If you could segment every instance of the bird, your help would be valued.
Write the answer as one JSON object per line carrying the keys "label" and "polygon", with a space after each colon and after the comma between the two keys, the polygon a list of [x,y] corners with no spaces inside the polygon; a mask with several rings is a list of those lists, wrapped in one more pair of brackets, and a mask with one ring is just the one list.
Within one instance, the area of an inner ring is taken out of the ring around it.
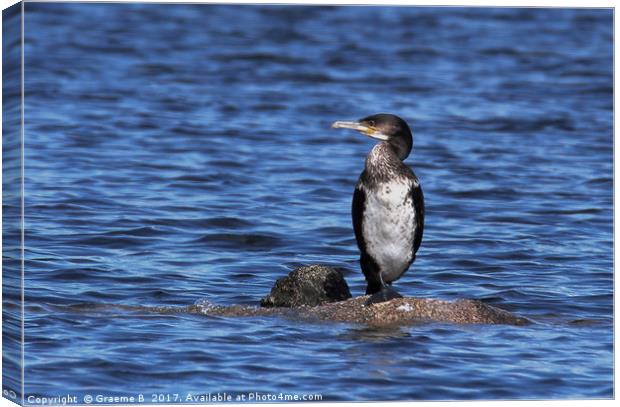
{"label": "bird", "polygon": [[343,129],[352,129],[379,141],[372,149],[366,158],[364,168],[355,187],[352,202],[352,223],[360,255],[360,266],[367,282],[366,295],[370,295],[366,305],[383,302],[403,297],[390,286],[404,274],[415,260],[423,238],[424,220],[424,196],[419,180],[411,168],[403,162],[409,155],[413,146],[413,135],[407,123],[395,114],[380,113],[355,121],[337,121],[332,124],[332,128]]}

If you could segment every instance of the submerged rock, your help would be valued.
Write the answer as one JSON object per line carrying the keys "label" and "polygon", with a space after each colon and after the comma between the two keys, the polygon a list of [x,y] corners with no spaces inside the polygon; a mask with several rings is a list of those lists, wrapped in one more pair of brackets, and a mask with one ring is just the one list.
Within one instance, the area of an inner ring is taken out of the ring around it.
{"label": "submerged rock", "polygon": [[341,272],[331,267],[319,265],[311,265],[298,268],[276,282],[269,295],[262,299],[260,303],[262,307],[286,307],[315,306],[327,303],[345,300],[352,297],[348,286]]}
{"label": "submerged rock", "polygon": [[279,307],[263,307],[244,305],[223,306],[201,301],[191,306],[179,307],[164,306],[160,307],[137,306],[114,304],[80,304],[69,306],[73,312],[92,312],[120,309],[137,313],[178,314],[187,313],[217,317],[258,317],[269,316],[285,318],[312,323],[341,322],[358,324],[373,327],[394,327],[435,322],[461,324],[485,324],[528,325],[532,321],[501,309],[488,305],[476,300],[459,300],[452,302],[430,299],[406,297],[368,306],[364,305],[369,296],[360,296],[343,301],[328,303],[319,306]]}

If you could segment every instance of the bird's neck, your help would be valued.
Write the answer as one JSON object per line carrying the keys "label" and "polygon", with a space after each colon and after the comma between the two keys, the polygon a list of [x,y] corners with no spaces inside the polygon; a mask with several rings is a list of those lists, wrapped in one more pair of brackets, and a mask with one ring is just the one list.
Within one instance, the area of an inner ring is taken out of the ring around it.
{"label": "bird's neck", "polygon": [[387,142],[381,142],[373,147],[373,148],[366,158],[365,168],[367,172],[375,178],[391,178],[400,172],[400,170],[404,165],[391,145]]}

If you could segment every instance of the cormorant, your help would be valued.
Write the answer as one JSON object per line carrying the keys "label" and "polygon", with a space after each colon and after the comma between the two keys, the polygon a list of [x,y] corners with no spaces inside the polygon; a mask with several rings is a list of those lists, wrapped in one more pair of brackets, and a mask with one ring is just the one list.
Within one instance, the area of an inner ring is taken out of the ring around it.
{"label": "cormorant", "polygon": [[414,261],[422,240],[424,223],[424,198],[419,181],[414,173],[403,161],[411,152],[413,141],[409,127],[403,119],[391,114],[376,114],[357,121],[337,121],[332,124],[332,128],[341,128],[354,129],[369,137],[380,140],[373,148],[366,158],[364,170],[360,176],[354,192],[352,204],[352,218],[355,235],[360,252],[360,265],[367,282],[366,294],[372,294],[367,304],[377,303],[403,297],[391,287],[391,283],[400,278]]}

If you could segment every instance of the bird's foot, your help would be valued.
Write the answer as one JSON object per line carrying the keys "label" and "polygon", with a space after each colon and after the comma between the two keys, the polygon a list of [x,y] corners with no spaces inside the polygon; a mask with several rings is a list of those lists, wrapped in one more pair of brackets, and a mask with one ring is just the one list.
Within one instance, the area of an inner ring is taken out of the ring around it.
{"label": "bird's foot", "polygon": [[391,287],[389,286],[383,286],[380,290],[372,295],[365,303],[366,306],[383,302],[386,302],[396,298],[402,298],[404,297]]}

